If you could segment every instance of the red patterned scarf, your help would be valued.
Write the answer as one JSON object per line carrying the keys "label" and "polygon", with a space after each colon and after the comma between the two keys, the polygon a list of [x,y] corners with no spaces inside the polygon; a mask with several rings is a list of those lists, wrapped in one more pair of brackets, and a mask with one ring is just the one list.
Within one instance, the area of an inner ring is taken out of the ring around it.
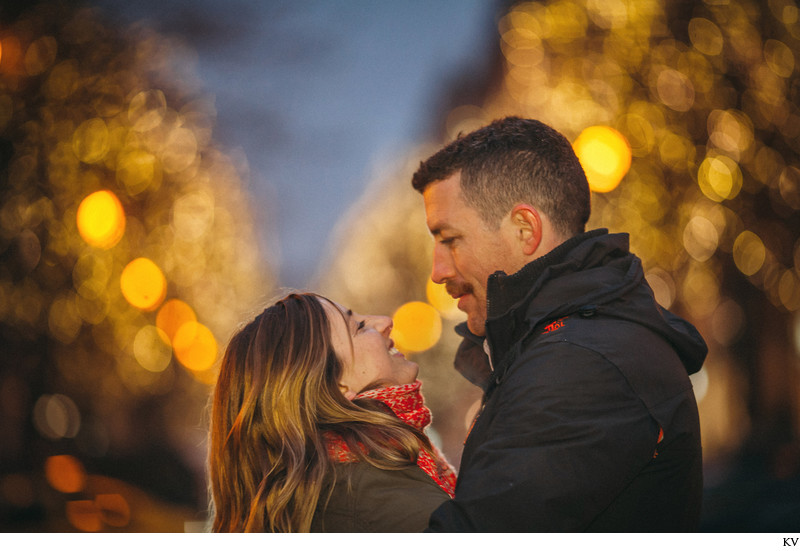
{"label": "red patterned scarf", "polygon": [[[409,425],[421,431],[430,424],[432,418],[430,410],[424,404],[424,400],[420,391],[422,383],[418,380],[410,384],[382,388],[366,391],[357,395],[354,399],[372,399],[380,401],[390,408],[395,415]],[[417,463],[452,499],[454,493],[456,478],[455,470],[446,460],[436,447],[432,445],[433,455],[421,448]],[[357,461],[356,457],[342,438],[334,433],[327,433],[326,437],[329,456],[333,459],[340,462],[348,462]]]}

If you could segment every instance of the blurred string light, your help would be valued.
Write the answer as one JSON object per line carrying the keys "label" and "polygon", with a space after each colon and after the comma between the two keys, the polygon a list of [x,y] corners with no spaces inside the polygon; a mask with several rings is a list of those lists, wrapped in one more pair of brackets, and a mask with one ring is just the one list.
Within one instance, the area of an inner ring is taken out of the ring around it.
{"label": "blurred string light", "polygon": [[[20,369],[34,393],[28,418],[47,443],[69,439],[86,454],[101,455],[146,444],[128,441],[139,433],[111,430],[112,419],[134,418],[144,400],[167,393],[173,399],[147,405],[159,425],[151,430],[185,433],[187,416],[169,405],[178,396],[183,411],[191,411],[191,429],[200,421],[219,356],[219,344],[274,284],[270,268],[265,266],[255,238],[245,185],[247,166],[239,156],[226,154],[211,140],[215,114],[184,56],[188,49],[141,26],[122,31],[108,28],[93,11],[43,1],[24,13],[16,23],[0,27],[0,140],[3,146],[0,198],[0,322],[10,340],[1,344],[11,357],[48,372]],[[132,514],[111,492],[69,501],[65,515],[76,529],[91,531],[122,525]],[[45,473],[52,487],[69,495],[77,491],[69,482],[80,480],[77,456],[51,456]],[[0,386],[13,374],[0,370]],[[12,449],[40,449],[26,442]],[[194,454],[201,444],[193,442],[186,453]]]}

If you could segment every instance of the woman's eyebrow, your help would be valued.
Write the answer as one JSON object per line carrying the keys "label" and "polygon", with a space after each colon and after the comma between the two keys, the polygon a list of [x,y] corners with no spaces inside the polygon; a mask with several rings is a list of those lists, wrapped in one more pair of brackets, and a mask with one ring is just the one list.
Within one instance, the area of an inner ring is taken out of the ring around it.
{"label": "woman's eyebrow", "polygon": [[350,328],[351,332],[354,336],[357,331],[357,324],[354,325],[353,314],[354,316],[352,309],[348,309],[345,313],[346,317],[346,321],[349,328]]}

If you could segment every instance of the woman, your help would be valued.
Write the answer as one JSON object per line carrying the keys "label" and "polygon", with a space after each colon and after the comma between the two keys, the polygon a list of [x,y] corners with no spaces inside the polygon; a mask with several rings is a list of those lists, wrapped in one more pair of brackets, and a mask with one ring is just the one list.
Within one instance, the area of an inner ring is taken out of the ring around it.
{"label": "woman", "polygon": [[212,530],[294,532],[306,531],[383,532],[420,531],[426,527],[430,513],[453,493],[455,473],[422,432],[431,419],[419,393],[418,366],[397,351],[390,336],[392,320],[379,316],[360,316],[314,294],[291,294],[265,310],[231,339],[225,354],[213,398],[211,418],[210,480],[215,517]]}

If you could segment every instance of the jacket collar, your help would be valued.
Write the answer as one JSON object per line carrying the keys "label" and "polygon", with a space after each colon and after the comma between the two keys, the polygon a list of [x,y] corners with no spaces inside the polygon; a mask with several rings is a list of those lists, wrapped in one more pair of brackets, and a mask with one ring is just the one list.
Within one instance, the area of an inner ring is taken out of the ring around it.
{"label": "jacket collar", "polygon": [[[608,229],[597,229],[574,236],[561,244],[545,255],[529,263],[517,272],[509,275],[501,271],[496,272],[489,277],[487,284],[487,320],[500,317],[519,306],[539,290],[541,283],[547,279],[542,277],[548,269],[554,266],[563,265],[571,251],[594,239],[608,234]],[[627,253],[627,238],[624,246]]]}

